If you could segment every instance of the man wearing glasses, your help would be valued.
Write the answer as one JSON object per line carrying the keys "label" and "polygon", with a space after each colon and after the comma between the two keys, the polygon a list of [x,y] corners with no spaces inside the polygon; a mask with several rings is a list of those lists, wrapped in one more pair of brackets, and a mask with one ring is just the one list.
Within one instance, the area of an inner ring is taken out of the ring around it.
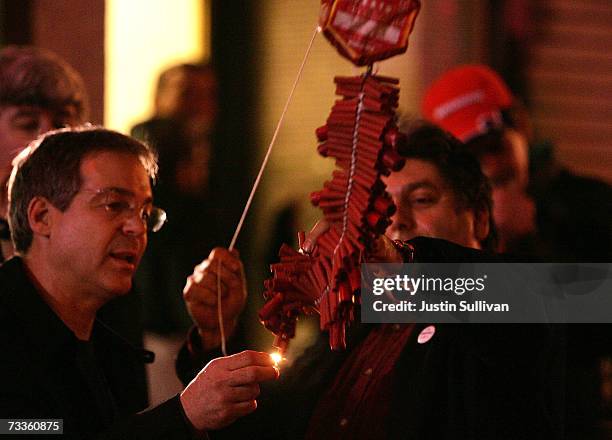
{"label": "man wearing glasses", "polygon": [[[12,161],[19,152],[40,135],[50,130],[83,124],[87,120],[89,112],[88,99],[84,82],[80,74],[64,60],[51,51],[31,46],[7,46],[0,50],[0,247],[0,262],[7,260],[12,256],[14,251],[7,219],[8,215],[7,184],[12,168]],[[108,303],[98,314],[99,318],[135,346],[143,346],[142,315],[143,301],[136,288],[133,292]],[[130,400],[138,401],[139,408],[144,408],[148,403],[147,383],[144,364],[139,375],[130,388]]]}
{"label": "man wearing glasses", "polygon": [[181,393],[155,408],[130,416],[139,409],[127,396],[142,362],[143,354],[129,345],[96,319],[97,310],[112,299],[124,295],[131,289],[133,276],[147,244],[147,233],[159,230],[165,222],[165,212],[153,206],[151,185],[157,166],[153,155],[145,145],[121,134],[96,127],[81,127],[50,132],[33,143],[17,157],[9,183],[9,221],[17,257],[0,266],[0,349],[5,353],[0,369],[0,417],[7,419],[62,419],[65,438],[88,438],[101,435],[105,438],[188,439],[207,430],[220,428],[255,409],[259,382],[276,378],[277,374],[268,355],[263,353],[245,352],[209,363]]}

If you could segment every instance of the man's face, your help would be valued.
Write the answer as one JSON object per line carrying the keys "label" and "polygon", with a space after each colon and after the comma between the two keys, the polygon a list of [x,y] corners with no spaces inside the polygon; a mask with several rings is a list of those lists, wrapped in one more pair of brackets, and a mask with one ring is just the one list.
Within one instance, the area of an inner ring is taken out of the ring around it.
{"label": "man's face", "polygon": [[397,208],[397,212],[392,218],[392,224],[387,230],[387,235],[393,239],[408,240],[418,236],[424,236],[444,239],[467,247],[480,248],[477,236],[475,215],[473,211],[465,209],[459,209],[455,194],[442,177],[437,167],[430,162],[418,159],[408,159],[405,166],[401,171],[391,174],[385,181],[388,191],[392,197]]}
{"label": "man's face", "polygon": [[213,125],[217,115],[218,110],[217,101],[217,91],[218,87],[216,78],[212,70],[207,72],[195,73],[188,76],[189,79],[182,93],[181,100],[181,106],[186,117],[195,119],[199,123],[206,126],[209,129]]}
{"label": "man's face", "polygon": [[527,186],[529,176],[528,149],[526,138],[514,129],[505,129],[502,138],[502,148],[498,153],[492,154],[485,154],[480,158],[480,162],[483,173],[488,177],[493,188],[501,187],[515,184],[523,188]]}
{"label": "man's face", "polygon": [[528,181],[528,147],[525,137],[515,130],[509,129],[504,131],[502,150],[497,154],[486,154],[479,159],[483,172],[489,179],[492,185],[493,215],[500,237],[502,244],[535,232],[535,204],[528,194],[526,189]]}
{"label": "man's face", "polygon": [[10,174],[12,160],[18,153],[40,134],[53,129],[78,124],[79,120],[76,108],[72,105],[68,105],[62,108],[55,110],[44,109],[36,106],[18,105],[0,106],[0,182],[4,182]]}
{"label": "man's face", "polygon": [[[64,289],[80,292],[90,298],[104,302],[115,296],[127,293],[131,289],[132,278],[147,244],[146,226],[141,217],[141,207],[146,213],[152,206],[152,195],[148,175],[138,158],[131,155],[113,152],[99,152],[88,156],[83,160],[80,169],[82,181],[81,188],[64,213],[51,206],[51,230],[48,240],[48,262],[61,279]],[[124,216],[121,207],[127,203],[136,208]]]}

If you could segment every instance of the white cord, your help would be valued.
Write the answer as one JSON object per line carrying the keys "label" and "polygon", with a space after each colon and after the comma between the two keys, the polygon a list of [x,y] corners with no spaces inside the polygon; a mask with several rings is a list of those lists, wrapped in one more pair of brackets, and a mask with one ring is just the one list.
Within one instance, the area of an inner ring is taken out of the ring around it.
{"label": "white cord", "polygon": [[[357,149],[359,141],[359,132],[360,120],[364,105],[365,92],[361,91],[358,97],[358,104],[355,115],[355,125],[353,134],[351,156],[351,160],[348,179],[347,190],[345,197],[342,227],[342,231],[337,244],[334,249],[332,257],[332,265],[335,265],[335,258],[336,254],[339,250],[346,233],[349,219],[348,208],[350,197],[354,183],[353,179],[355,172],[357,157]],[[315,304],[319,304],[323,297],[328,294],[331,289],[331,284],[328,284],[315,303]],[[369,68],[362,83],[362,90],[366,80],[369,75],[371,68]],[[333,279],[328,282],[333,284]]]}
{"label": "white cord", "polygon": [[226,342],[221,302],[221,261],[219,258],[218,262],[217,279],[217,303],[218,305],[217,310],[218,320],[220,332],[221,345],[221,349],[223,356],[227,356]]}
{"label": "white cord", "polygon": [[229,248],[230,252],[234,247],[238,236],[240,232],[249,209],[269,158],[281,126],[298,83],[311,50],[315,37],[322,29],[318,26],[317,26],[312,36],[301,64],[279,120],[263,161],[257,176],[237,227],[230,244]]}
{"label": "white cord", "polygon": [[350,198],[354,182],[353,180],[355,172],[357,157],[357,151],[359,140],[359,133],[360,119],[364,103],[365,93],[361,92],[358,97],[358,104],[356,112],[354,132],[352,142],[351,159],[347,187],[347,191],[345,196],[342,229],[341,235],[334,250],[332,258],[332,264],[335,264],[335,256],[339,249],[347,231],[349,218],[348,210]]}
{"label": "white cord", "polygon": [[[311,38],[300,66],[289,95],[279,120],[258,173],[236,229],[228,249],[233,250],[247,214],[250,207],[275,143],[282,124],[306,63],[316,36],[321,30],[320,26],[317,26]],[[221,285],[220,276],[221,262],[219,262],[217,281],[217,312],[220,331],[221,343],[221,349],[224,356],[227,356],[226,349],[226,342],[223,319],[221,297]]]}

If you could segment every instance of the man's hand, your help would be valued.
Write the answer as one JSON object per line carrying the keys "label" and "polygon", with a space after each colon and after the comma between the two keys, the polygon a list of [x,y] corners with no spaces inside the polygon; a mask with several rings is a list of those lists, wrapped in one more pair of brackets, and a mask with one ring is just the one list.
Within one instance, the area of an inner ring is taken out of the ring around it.
{"label": "man's hand", "polygon": [[367,263],[403,263],[404,261],[403,255],[393,241],[385,235],[380,235],[373,244],[371,250],[366,257]]}
{"label": "man's hand", "polygon": [[502,245],[506,245],[508,241],[512,241],[535,233],[536,229],[536,210],[534,201],[529,196],[524,189],[514,182],[501,186],[495,187],[492,193],[493,205],[493,215]]}
{"label": "man's hand", "polygon": [[245,305],[246,299],[246,285],[243,266],[235,250],[231,252],[222,248],[214,248],[207,259],[194,268],[194,273],[188,277],[183,293],[189,313],[197,326],[202,340],[203,350],[211,350],[220,346],[220,335],[217,311],[218,283],[220,279],[221,299],[225,335],[229,338],[235,330],[238,317]]}
{"label": "man's hand", "polygon": [[219,429],[229,425],[237,419],[254,411],[257,406],[256,399],[260,392],[259,383],[264,381],[276,379],[279,374],[269,354],[252,351],[244,351],[237,354],[223,358],[214,359],[207,364],[179,396],[186,415],[196,430],[201,431]]}
{"label": "man's hand", "polygon": [[[371,251],[366,256],[366,263],[403,263],[403,257],[401,253],[395,245],[392,240],[384,235],[380,235],[377,239],[375,243],[373,243]],[[314,249],[318,238],[329,229],[330,225],[325,219],[320,219],[307,235],[302,246],[302,251],[306,253],[311,253]]]}

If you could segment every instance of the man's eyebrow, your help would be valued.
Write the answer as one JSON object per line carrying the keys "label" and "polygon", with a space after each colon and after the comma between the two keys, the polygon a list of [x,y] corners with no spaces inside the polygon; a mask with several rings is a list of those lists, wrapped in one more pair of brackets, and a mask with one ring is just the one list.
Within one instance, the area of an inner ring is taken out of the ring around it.
{"label": "man's eyebrow", "polygon": [[[105,187],[100,189],[102,190],[100,191],[107,192],[113,192],[122,195],[134,197],[136,194],[132,191],[128,189],[121,187]],[[148,196],[144,201],[145,204],[153,203],[153,198],[152,196]]]}
{"label": "man's eyebrow", "polygon": [[14,117],[33,116],[37,116],[41,113],[42,109],[38,108],[39,107],[25,106],[19,106],[15,113],[14,112]]}
{"label": "man's eyebrow", "polygon": [[428,180],[423,180],[421,181],[414,182],[407,184],[403,185],[389,186],[387,187],[387,191],[391,194],[409,193],[418,189],[424,189],[437,190],[440,188],[432,182]]}

